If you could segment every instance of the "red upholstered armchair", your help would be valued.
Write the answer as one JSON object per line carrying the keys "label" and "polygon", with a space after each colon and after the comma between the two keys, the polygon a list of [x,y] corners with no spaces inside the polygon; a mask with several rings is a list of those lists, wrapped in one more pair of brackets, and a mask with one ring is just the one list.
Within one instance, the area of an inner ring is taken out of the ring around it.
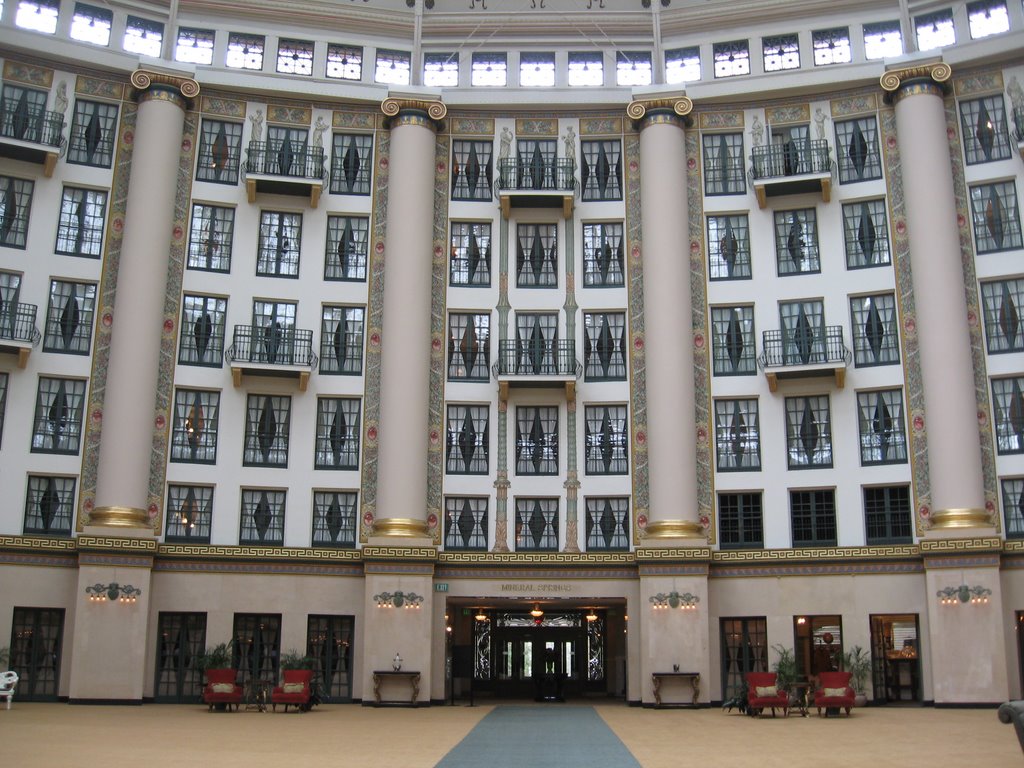
{"label": "red upholstered armchair", "polygon": [[764,708],[770,708],[774,718],[776,708],[782,709],[784,716],[788,715],[789,705],[789,695],[787,691],[779,690],[777,686],[777,675],[773,672],[747,672],[746,677],[748,689],[748,713],[760,715]]}
{"label": "red upholstered armchair", "polygon": [[301,712],[310,710],[311,684],[313,671],[308,669],[287,669],[282,671],[282,684],[274,688],[271,693],[271,702],[275,712],[277,704],[283,704],[286,712],[289,705],[295,705]]}
{"label": "red upholstered armchair", "polygon": [[814,694],[814,704],[820,717],[823,709],[845,709],[848,717],[855,700],[855,692],[850,685],[851,673],[840,671],[825,671],[818,674],[818,686]]}
{"label": "red upholstered armchair", "polygon": [[243,696],[243,688],[235,683],[236,669],[209,669],[205,671],[207,683],[203,691],[203,699],[211,711],[215,705],[223,705],[230,710],[232,703],[237,711]]}

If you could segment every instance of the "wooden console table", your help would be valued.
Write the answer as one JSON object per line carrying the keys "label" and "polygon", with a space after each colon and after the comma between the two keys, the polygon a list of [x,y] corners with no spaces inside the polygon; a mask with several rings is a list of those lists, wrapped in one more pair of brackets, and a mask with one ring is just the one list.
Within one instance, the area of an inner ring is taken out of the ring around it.
{"label": "wooden console table", "polygon": [[[698,706],[700,672],[654,672],[652,676],[653,691],[655,699],[655,707],[672,706],[671,704],[663,704],[661,697],[660,689],[663,681],[680,679],[684,681],[689,680],[692,690],[692,706]],[[674,706],[688,706],[684,704]]]}
{"label": "wooden console table", "polygon": [[[374,706],[391,705],[418,706],[417,702],[419,691],[420,671],[405,671],[375,670],[373,674],[374,695]],[[411,688],[411,700],[407,701],[387,700],[382,702],[380,690],[382,682],[391,679],[408,681]]]}

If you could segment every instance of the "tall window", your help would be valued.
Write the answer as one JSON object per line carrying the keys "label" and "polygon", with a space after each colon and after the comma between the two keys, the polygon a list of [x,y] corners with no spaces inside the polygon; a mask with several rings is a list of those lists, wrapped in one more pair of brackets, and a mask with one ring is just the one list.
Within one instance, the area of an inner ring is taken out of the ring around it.
{"label": "tall window", "polygon": [[444,546],[446,550],[485,550],[487,546],[488,524],[488,499],[481,497],[445,497],[445,535]]}
{"label": "tall window", "polygon": [[914,17],[914,21],[919,51],[925,51],[955,44],[956,38],[952,9],[948,8],[939,11]]}
{"label": "tall window", "polygon": [[875,116],[835,122],[836,154],[838,164],[840,184],[846,184],[881,178],[882,174],[878,143],[877,122]]}
{"label": "tall window", "polygon": [[984,313],[988,354],[1024,351],[1024,278],[980,283]]}
{"label": "tall window", "polygon": [[586,551],[620,551],[627,550],[629,546],[629,497],[589,497],[585,499],[586,511]]}
{"label": "tall window", "polygon": [[0,101],[0,136],[36,143],[44,143],[56,146],[60,143],[59,129],[63,128],[63,124],[54,125],[46,119],[46,111],[48,92],[5,82],[2,87],[2,101]]}
{"label": "tall window", "polygon": [[1024,375],[1006,378],[992,379],[993,405],[997,452],[1001,454],[1017,454],[1024,453]]}
{"label": "tall window", "polygon": [[516,475],[554,475],[558,473],[559,437],[558,432],[558,407],[518,406],[516,410]]}
{"label": "tall window", "polygon": [[38,384],[31,449],[33,453],[78,454],[82,432],[82,418],[86,389],[86,381],[80,380],[40,376]]}
{"label": "tall window", "polygon": [[761,492],[723,492],[718,494],[719,528],[720,546],[725,549],[764,547],[762,496]]}
{"label": "tall window", "polygon": [[411,53],[404,51],[377,49],[376,56],[374,82],[395,85],[409,85],[411,77]]}
{"label": "tall window", "polygon": [[211,534],[213,488],[208,486],[172,485],[168,486],[165,540],[169,542],[194,543],[209,543]]}
{"label": "tall window", "polygon": [[[314,152],[309,151],[309,132],[307,128],[270,125],[267,130],[267,139],[264,152],[250,151],[249,166],[259,166],[257,172],[276,175],[304,177],[320,171],[322,167],[320,163],[322,152],[319,148]],[[259,144],[250,144],[251,149],[259,149]]]}
{"label": "tall window", "polygon": [[728,375],[756,375],[756,350],[754,336],[754,318],[752,306],[740,306],[736,307],[711,307],[711,320],[713,363],[713,372],[715,376]]}
{"label": "tall window", "polygon": [[828,396],[806,396],[802,397],[786,397],[785,402],[788,469],[828,468],[832,466],[831,424],[829,400]]}
{"label": "tall window", "polygon": [[617,139],[603,139],[601,140],[582,140],[581,145],[581,164],[580,169],[581,189],[581,199],[585,201],[596,201],[601,200],[614,201],[622,199],[621,163],[621,142]]}
{"label": "tall window", "polygon": [[517,498],[515,502],[516,508],[516,551],[558,551],[558,498]]}
{"label": "tall window", "polygon": [[352,491],[315,491],[313,497],[313,514],[312,545],[316,547],[320,546],[350,548],[355,546],[357,522],[357,493]]}
{"label": "tall window", "polygon": [[863,24],[863,32],[866,58],[870,60],[885,58],[893,58],[904,54],[901,27],[899,20],[895,20]]}
{"label": "tall window", "polygon": [[95,308],[96,292],[96,284],[57,280],[51,280],[43,350],[49,352],[84,355],[89,353]]}
{"label": "tall window", "polygon": [[324,306],[322,310],[321,338],[319,373],[326,374],[360,375],[362,370],[365,311],[364,307],[338,306]]}
{"label": "tall window", "polygon": [[63,191],[57,229],[55,252],[61,254],[98,258],[101,254],[103,245],[103,228],[108,194],[104,191],[65,187]]}
{"label": "tall window", "polygon": [[489,314],[450,313],[448,320],[448,380],[467,380],[486,381],[490,378],[489,361]]}
{"label": "tall window", "polygon": [[226,308],[227,300],[219,297],[192,295],[186,294],[183,299],[183,306],[178,360],[179,364],[215,367],[221,367],[223,360]]}
{"label": "tall window", "polygon": [[828,359],[823,304],[819,299],[781,303],[779,309],[780,314],[782,345],[782,361],[784,365],[805,365],[815,362],[821,362]]}
{"label": "tall window", "polygon": [[175,56],[175,60],[180,62],[207,65],[211,65],[213,61],[213,52],[215,41],[215,30],[184,27],[179,27]]}
{"label": "tall window", "polygon": [[978,0],[967,4],[967,12],[972,40],[1009,31],[1010,28],[1006,0]]}
{"label": "tall window", "polygon": [[892,294],[881,294],[869,296],[853,297],[850,300],[855,365],[858,367],[897,364],[899,360],[899,345],[895,299]]}
{"label": "tall window", "polygon": [[171,462],[180,462],[210,464],[216,463],[220,393],[215,391],[184,389],[175,389],[175,395],[170,457]]}
{"label": "tall window", "polygon": [[978,99],[960,102],[961,124],[966,163],[970,165],[1009,159],[1012,155],[1004,102],[1001,94]]}
{"label": "tall window", "polygon": [[633,87],[651,85],[653,73],[651,56],[650,52],[626,51],[617,50],[616,55],[616,85]]}
{"label": "tall window", "polygon": [[453,200],[476,201],[490,201],[492,197],[492,182],[493,178],[492,157],[493,148],[491,141],[453,140],[452,147],[452,168],[451,191]]}
{"label": "tall window", "polygon": [[227,67],[252,70],[261,70],[263,66],[263,59],[265,47],[265,38],[261,35],[249,35],[241,33],[229,32],[227,50],[225,63]]}
{"label": "tall window", "polygon": [[568,52],[568,84],[573,87],[580,86],[602,86],[604,82],[604,75],[603,54],[599,51],[587,51],[583,52]]}
{"label": "tall window", "polygon": [[583,283],[585,287],[620,287],[624,285],[624,247],[623,224],[618,222],[583,223],[583,256],[584,278]]}
{"label": "tall window", "polygon": [[163,39],[164,26],[161,22],[132,15],[128,15],[123,42],[123,47],[125,51],[155,58],[160,57]]}
{"label": "tall window", "polygon": [[25,508],[24,531],[25,535],[39,535],[70,536],[74,507],[76,479],[71,477],[29,475]]}
{"label": "tall window", "polygon": [[905,434],[905,418],[901,389],[857,392],[857,399],[861,464],[865,466],[881,464],[907,463],[907,448]]}
{"label": "tall window", "polygon": [[1006,524],[1006,537],[1019,538],[1024,537],[1024,478],[1007,478],[1001,480],[1001,487],[1004,517]]}
{"label": "tall window", "polygon": [[314,44],[310,41],[290,39],[279,39],[276,69],[278,73],[308,76],[312,76],[312,70],[314,50]]}
{"label": "tall window", "polygon": [[[0,338],[6,339],[25,338],[30,338],[31,331],[27,328],[29,317],[23,317],[19,307],[22,274],[12,272],[0,271]],[[31,320],[34,328],[34,312],[31,313]]]}
{"label": "tall window", "polygon": [[847,269],[857,269],[888,265],[891,259],[885,200],[879,199],[862,201],[843,205],[842,209]]}
{"label": "tall window", "polygon": [[782,276],[800,274],[819,273],[821,269],[818,242],[817,220],[815,208],[789,211],[776,211],[774,215],[775,231],[775,240],[778,274]]}
{"label": "tall window", "polygon": [[67,157],[69,163],[109,168],[112,164],[118,109],[117,105],[88,101],[78,99],[75,104]]}
{"label": "tall window", "polygon": [[558,317],[556,313],[532,313],[522,312],[516,314],[516,340],[515,359],[504,362],[515,365],[515,373],[531,375],[552,375],[561,370],[558,340]]}
{"label": "tall window", "polygon": [[243,466],[287,467],[291,398],[287,396],[249,395],[247,399]]}
{"label": "tall window", "polygon": [[330,190],[331,194],[369,195],[371,190],[372,168],[372,135],[350,134],[337,133],[333,137]]}
{"label": "tall window", "polygon": [[585,350],[584,355],[584,376],[586,381],[596,381],[625,380],[627,367],[625,312],[609,312],[591,313],[584,313]]}
{"label": "tall window", "polygon": [[317,402],[317,423],[315,469],[351,470],[359,468],[360,431],[360,400],[353,398],[320,397]]}
{"label": "tall window", "polygon": [[970,192],[976,250],[980,254],[1023,248],[1018,202],[1015,182],[1011,181],[972,186]]}
{"label": "tall window", "polygon": [[730,195],[746,193],[746,171],[743,153],[743,135],[739,133],[724,133],[720,134],[705,134],[702,138],[706,195]]}
{"label": "tall window", "polygon": [[585,407],[585,459],[586,475],[604,475],[627,474],[629,467],[628,459],[629,437],[626,405],[599,405]]}
{"label": "tall window", "polygon": [[491,222],[451,222],[451,256],[449,268],[449,281],[451,286],[467,286],[488,287],[491,282]]}
{"label": "tall window", "polygon": [[367,273],[368,245],[368,217],[343,215],[341,216],[328,216],[325,258],[325,280],[349,281],[365,281]]}
{"label": "tall window", "polygon": [[235,185],[238,180],[242,128],[242,124],[203,119],[202,124],[196,171],[196,180]]}
{"label": "tall window", "polygon": [[488,456],[489,450],[489,407],[485,405],[458,405],[447,405],[446,473],[451,474],[487,474],[489,470]]}
{"label": "tall window", "polygon": [[192,210],[188,259],[188,269],[226,273],[230,271],[235,213],[236,209],[194,202]]}
{"label": "tall window", "polygon": [[358,81],[362,79],[362,71],[363,51],[361,47],[331,43],[329,42],[327,52],[326,75],[329,78],[344,79]]}
{"label": "tall window", "polygon": [[769,72],[800,68],[799,42],[797,34],[786,34],[784,35],[766,37],[762,38],[764,72]]}
{"label": "tall window", "polygon": [[302,215],[298,213],[289,213],[269,211],[261,211],[261,218],[256,274],[262,276],[290,277],[297,278],[299,270],[299,256],[301,248]]}
{"label": "tall window", "polygon": [[27,229],[34,187],[34,181],[4,176],[0,176],[0,246],[24,249],[26,245]]}
{"label": "tall window", "polygon": [[864,509],[866,533],[866,541],[867,545],[902,543],[912,543],[912,530],[910,491],[909,486],[864,487]]}
{"label": "tall window", "polygon": [[848,27],[841,27],[828,29],[812,31],[812,46],[815,66],[822,66],[843,63],[849,63],[852,59]]}
{"label": "tall window", "polygon": [[709,280],[728,280],[751,279],[751,256],[748,215],[744,214],[708,216],[707,221],[709,268]]}
{"label": "tall window", "polygon": [[750,74],[749,40],[736,41],[713,43],[712,49],[714,65],[714,78],[720,78]]}
{"label": "tall window", "polygon": [[522,52],[520,56],[519,85],[523,87],[553,87],[555,83],[555,54],[545,52]]}
{"label": "tall window", "polygon": [[671,84],[699,81],[702,75],[701,70],[700,49],[696,46],[670,50],[665,52],[666,83]]}
{"label": "tall window", "polygon": [[790,491],[790,508],[793,546],[835,546],[837,542],[837,533],[834,491],[829,488],[819,490],[798,490]]}
{"label": "tall window", "polygon": [[761,469],[760,452],[758,400],[754,399],[721,399],[714,402],[717,458],[717,471],[757,471]]}
{"label": "tall window", "polygon": [[516,270],[517,276],[517,288],[550,288],[557,287],[558,281],[557,266],[558,260],[557,237],[557,224],[517,224]]}
{"label": "tall window", "polygon": [[239,544],[260,544],[274,546],[283,546],[283,540],[286,490],[242,489]]}
{"label": "tall window", "polygon": [[450,53],[428,53],[424,55],[423,84],[428,87],[457,87],[459,82],[459,52]]}
{"label": "tall window", "polygon": [[70,35],[72,39],[101,46],[108,46],[113,15],[109,9],[100,8],[76,1],[71,24]]}

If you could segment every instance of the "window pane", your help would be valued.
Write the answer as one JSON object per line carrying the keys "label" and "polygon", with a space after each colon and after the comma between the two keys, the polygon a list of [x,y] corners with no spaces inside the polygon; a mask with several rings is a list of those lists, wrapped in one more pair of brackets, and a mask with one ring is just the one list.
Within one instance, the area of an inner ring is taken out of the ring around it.
{"label": "window pane", "polygon": [[315,469],[354,470],[359,468],[360,427],[360,403],[359,399],[320,397],[317,402],[317,423]]}
{"label": "window pane", "polygon": [[721,78],[749,74],[750,68],[748,40],[713,43],[714,73],[715,78]]}
{"label": "window pane", "polygon": [[408,52],[378,49],[376,56],[375,76],[374,81],[378,83],[405,85],[410,84],[411,68],[411,57]]}
{"label": "window pane", "polygon": [[603,62],[603,55],[599,52],[570,52],[568,63],[568,85],[573,86],[600,86],[604,85]]}
{"label": "window pane", "polygon": [[215,31],[203,29],[179,27],[175,57],[175,61],[205,65],[211,65],[213,61],[213,51],[215,40]]}
{"label": "window pane", "polygon": [[763,529],[762,496],[759,491],[749,493],[719,493],[718,498],[720,543],[723,548],[763,547]]}
{"label": "window pane", "polygon": [[369,135],[339,133],[333,135],[333,142],[331,166],[330,194],[369,195],[372,177],[372,147],[373,137]]}
{"label": "window pane", "polygon": [[487,474],[489,470],[489,407],[485,405],[447,405],[446,474]]}
{"label": "window pane", "polygon": [[423,81],[425,86],[432,87],[457,87],[459,80],[459,54],[455,53],[429,53],[424,55],[424,64]]}
{"label": "window pane", "polygon": [[76,100],[68,150],[67,161],[71,163],[102,167],[111,167],[112,161],[118,111],[118,106],[111,104]]}
{"label": "window pane", "polygon": [[70,535],[74,507],[76,482],[74,478],[66,477],[52,477],[29,475],[25,509],[24,533],[31,535],[51,535],[66,536]]}
{"label": "window pane", "polygon": [[357,375],[362,373],[364,327],[365,309],[360,307],[324,306],[322,312],[320,362],[319,371],[323,374],[334,374]]}
{"label": "window pane", "polygon": [[521,53],[520,58],[520,85],[524,87],[550,87],[555,85],[555,55],[551,53]]}
{"label": "window pane", "polygon": [[877,123],[874,117],[835,122],[836,154],[838,163],[840,184],[845,184],[881,178],[882,174],[878,141]]}
{"label": "window pane", "polygon": [[777,264],[777,271],[780,276],[815,273],[821,270],[817,228],[816,209],[804,209],[793,211],[776,211],[774,215]]}
{"label": "window pane", "polygon": [[629,498],[627,497],[597,498],[589,497],[585,500],[586,508],[586,551],[608,551],[628,549],[630,537]]}
{"label": "window pane", "polygon": [[99,8],[83,3],[76,3],[69,36],[73,39],[105,47],[109,44],[111,26],[113,14],[110,10]]}
{"label": "window pane", "polygon": [[745,307],[712,307],[711,311],[713,352],[713,375],[756,375],[753,307]]}
{"label": "window pane", "polygon": [[328,216],[324,280],[361,281],[366,279],[368,251],[368,221],[367,217],[349,216]]}
{"label": "window pane", "polygon": [[971,35],[974,40],[980,38],[1009,31],[1010,26],[1006,4],[1005,0],[981,0],[967,3],[967,11]]}
{"label": "window pane", "polygon": [[705,177],[705,194],[710,195],[746,194],[746,170],[745,165],[743,135],[737,132],[736,134],[707,134],[703,136],[703,157]]}
{"label": "window pane", "polygon": [[238,181],[242,124],[203,119],[196,171],[196,180],[235,185]]}
{"label": "window pane", "polygon": [[276,69],[277,73],[311,76],[314,50],[314,44],[310,41],[287,39],[280,39],[278,46],[278,52]]}
{"label": "window pane", "polygon": [[230,272],[235,212],[234,208],[227,208],[199,203],[195,203],[192,210],[188,262],[188,269],[221,272]]}
{"label": "window pane", "polygon": [[473,314],[451,313],[449,317],[448,332],[449,357],[448,376],[449,380],[473,380],[486,381],[490,379],[489,360],[489,314]]}
{"label": "window pane", "polygon": [[239,542],[278,546],[283,545],[285,503],[286,491],[242,489]]}
{"label": "window pane", "polygon": [[452,145],[452,200],[487,201],[492,200],[492,141],[483,141],[453,140]]}
{"label": "window pane", "polygon": [[472,59],[472,67],[471,82],[473,86],[505,86],[507,82],[507,68],[506,53],[474,53]]}
{"label": "window pane", "polygon": [[850,63],[852,56],[848,28],[843,27],[831,29],[812,31],[812,41],[815,66],[821,66],[842,63]]}
{"label": "window pane", "polygon": [[582,189],[582,197],[584,201],[599,200],[616,201],[622,199],[621,164],[621,143],[617,138],[608,140],[582,140],[581,145],[581,161],[580,174]]}
{"label": "window pane", "polygon": [[164,26],[161,22],[129,15],[127,21],[126,29],[123,42],[123,46],[126,51],[155,58],[159,58],[161,54]]}
{"label": "window pane", "polygon": [[220,397],[219,392],[182,389],[176,389],[175,396],[170,457],[172,462],[204,463],[211,464],[216,462]]}
{"label": "window pane", "polygon": [[625,380],[627,369],[626,331],[625,314],[620,312],[584,313],[585,346],[584,355],[584,375],[586,381]]}
{"label": "window pane", "polygon": [[586,406],[585,411],[585,471],[589,475],[628,474],[628,457],[629,435],[626,406]]}
{"label": "window pane", "polygon": [[211,529],[213,488],[201,486],[168,485],[166,539],[171,542],[209,543]]}
{"label": "window pane", "polygon": [[243,466],[287,467],[291,397],[284,396],[249,395],[247,400]]}
{"label": "window pane", "polygon": [[701,64],[699,47],[688,47],[665,52],[666,82],[672,84],[697,81],[701,79]]}
{"label": "window pane", "polygon": [[215,367],[221,367],[223,360],[226,309],[227,300],[217,297],[190,295],[186,294],[183,299],[178,362],[182,364]]}
{"label": "window pane", "polygon": [[353,492],[331,492],[322,491],[314,493],[312,542],[312,546],[327,546],[351,548],[355,546],[357,510],[357,494]]}
{"label": "window pane", "polygon": [[33,453],[46,453],[77,454],[80,446],[83,407],[86,389],[86,381],[40,376],[38,384],[34,424],[31,449]]}
{"label": "window pane", "polygon": [[51,34],[55,34],[59,10],[59,0],[20,0],[15,19],[15,25],[21,28]]}
{"label": "window pane", "polygon": [[651,84],[653,75],[651,58],[651,54],[647,52],[632,52],[617,51],[616,78],[616,84],[620,86],[642,86]]}
{"label": "window pane", "polygon": [[1016,188],[1013,181],[971,187],[970,192],[976,249],[979,254],[1019,249],[1023,246]]}
{"label": "window pane", "polygon": [[962,131],[966,161],[969,165],[1007,159],[1012,155],[1009,138],[1004,102],[1001,95],[961,102],[960,106]]}
{"label": "window pane", "polygon": [[47,311],[46,329],[43,347],[44,351],[71,354],[89,354],[95,308],[96,288],[95,284],[52,280]]}
{"label": "window pane", "polygon": [[855,365],[859,367],[894,364],[899,363],[899,343],[897,329],[897,316],[894,296],[890,293],[870,296],[852,297],[850,301]]}
{"label": "window pane", "polygon": [[831,429],[829,400],[827,396],[785,398],[788,451],[788,469],[799,469],[832,467]]}
{"label": "window pane", "polygon": [[940,47],[952,45],[956,42],[952,10],[946,9],[934,13],[917,16],[914,19],[919,51],[924,51]]}
{"label": "window pane", "polygon": [[484,550],[487,546],[488,523],[487,518],[488,498],[445,497],[445,535],[444,548],[451,550]]}
{"label": "window pane", "polygon": [[1009,478],[1001,481],[1002,497],[1004,516],[1006,523],[1007,536],[1017,538],[1024,537],[1024,478]]}
{"label": "window pane", "polygon": [[981,284],[988,354],[1024,351],[1024,279],[987,282]]}
{"label": "window pane", "polygon": [[516,475],[554,475],[558,473],[559,442],[558,437],[558,407],[533,407],[517,406],[516,411]]}
{"label": "window pane", "polygon": [[248,35],[232,32],[229,35],[225,65],[228,67],[255,70],[261,70],[263,66],[263,59],[265,39],[262,35]]}
{"label": "window pane", "polygon": [[0,176],[0,245],[8,247],[24,249],[26,245],[26,237],[34,185],[34,181]]}
{"label": "window pane", "polygon": [[864,488],[864,508],[867,544],[908,543],[912,542],[912,529],[909,486]]}
{"label": "window pane", "polygon": [[768,37],[762,39],[764,70],[768,72],[791,69],[796,69],[800,67],[800,60],[798,36],[793,34]]}
{"label": "window pane", "polygon": [[267,211],[262,211],[261,216],[256,274],[261,276],[298,277],[299,271],[299,257],[301,246],[302,215],[297,214]]}
{"label": "window pane", "polygon": [[63,192],[57,230],[55,252],[61,254],[98,258],[101,254],[103,243],[103,229],[107,198],[107,192],[66,187]]}
{"label": "window pane", "polygon": [[715,418],[717,461],[717,470],[722,471],[756,471],[760,469],[759,412],[757,399],[740,399],[736,400],[715,400]]}
{"label": "window pane", "polygon": [[1024,377],[1016,377],[993,379],[992,383],[993,399],[993,415],[996,433],[997,451],[1000,455],[1024,453]]}
{"label": "window pane", "polygon": [[362,61],[363,53],[362,48],[331,43],[328,45],[326,71],[326,77],[353,80],[359,81],[362,76]]}
{"label": "window pane", "polygon": [[746,214],[725,216],[709,216],[707,221],[709,266],[709,279],[714,280],[727,280],[748,279],[752,278],[748,218]]}
{"label": "window pane", "polygon": [[491,279],[490,265],[491,261],[491,224],[487,222],[453,222],[451,226],[451,235],[449,277],[449,283],[453,286],[470,286],[485,287],[490,285]]}
{"label": "window pane", "polygon": [[870,60],[896,57],[904,54],[901,28],[898,20],[864,24],[863,29],[866,58]]}
{"label": "window pane", "polygon": [[558,551],[558,499],[518,498],[515,500],[516,510],[516,550]]}
{"label": "window pane", "polygon": [[905,435],[905,419],[901,390],[881,390],[877,391],[858,393],[858,415],[862,466],[891,463],[907,463],[907,449]]}

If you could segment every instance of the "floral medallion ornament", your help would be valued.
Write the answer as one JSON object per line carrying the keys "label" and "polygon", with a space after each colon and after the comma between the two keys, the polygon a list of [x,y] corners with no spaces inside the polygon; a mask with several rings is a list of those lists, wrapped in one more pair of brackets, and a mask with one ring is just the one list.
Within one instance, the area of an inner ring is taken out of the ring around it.
{"label": "floral medallion ornament", "polygon": [[386,156],[382,156],[380,159],[379,165],[381,169],[387,169],[389,166],[389,161]]}
{"label": "floral medallion ornament", "polygon": [[922,519],[926,520],[930,518],[930,509],[928,505],[922,505],[919,507],[918,514]]}
{"label": "floral medallion ornament", "polygon": [[886,141],[887,147],[891,150],[896,148],[897,142],[894,136],[890,135]]}
{"label": "floral medallion ornament", "polygon": [[85,499],[83,503],[83,507],[87,514],[88,512],[90,515],[94,508],[94,499],[90,496]]}
{"label": "floral medallion ornament", "polygon": [[698,332],[694,336],[694,345],[696,349],[702,349],[705,344],[705,338],[703,334]]}
{"label": "floral medallion ornament", "polygon": [[700,249],[700,243],[696,240],[692,240],[690,245],[690,249],[691,253],[698,253]]}
{"label": "floral medallion ornament", "polygon": [[905,331],[909,334],[916,334],[916,322],[912,316],[907,316],[904,322],[904,327]]}
{"label": "floral medallion ornament", "polygon": [[427,523],[428,529],[432,530],[437,528],[438,522],[438,517],[435,513],[431,512],[427,518]]}
{"label": "floral medallion ornament", "polygon": [[102,421],[102,409],[97,408],[92,411],[90,415],[91,420],[95,424],[100,424]]}
{"label": "floral medallion ornament", "polygon": [[378,435],[378,431],[376,425],[370,425],[367,430],[367,439],[372,442],[376,442]]}
{"label": "floral medallion ornament", "polygon": [[429,432],[429,441],[431,445],[437,445],[440,439],[438,431],[434,429]]}
{"label": "floral medallion ornament", "polygon": [[638,246],[634,245],[631,250],[631,258],[634,260],[639,260],[641,255],[641,251]]}
{"label": "floral medallion ornament", "polygon": [[687,160],[687,168],[690,170],[694,170],[696,167],[696,160],[692,157]]}
{"label": "floral medallion ornament", "polygon": [[378,241],[374,246],[376,254],[383,254],[385,249],[384,243],[382,241]]}
{"label": "floral medallion ornament", "polygon": [[101,321],[104,327],[108,328],[112,326],[113,321],[113,317],[112,313],[108,311],[102,315]]}
{"label": "floral medallion ornament", "polygon": [[151,503],[147,509],[148,514],[150,518],[155,518],[159,511],[159,506],[155,503]]}
{"label": "floral medallion ornament", "polygon": [[181,147],[182,151],[186,153],[191,151],[192,145],[191,139],[185,138],[182,142]]}
{"label": "floral medallion ornament", "polygon": [[366,511],[363,516],[363,522],[366,527],[372,527],[374,520],[374,516],[371,511]]}
{"label": "floral medallion ornament", "polygon": [[644,445],[646,442],[646,433],[640,429],[636,434],[636,442],[640,445]]}
{"label": "floral medallion ornament", "polygon": [[704,443],[707,439],[708,434],[706,429],[703,427],[698,427],[697,432],[697,437],[698,443]]}
{"label": "floral medallion ornament", "polygon": [[381,341],[380,333],[376,332],[372,332],[370,335],[370,344],[373,346],[379,346]]}
{"label": "floral medallion ornament", "polygon": [[641,513],[637,518],[637,524],[640,529],[645,529],[648,523],[648,518],[646,514]]}
{"label": "floral medallion ornament", "polygon": [[925,425],[925,420],[922,414],[915,414],[912,419],[912,423],[914,431],[919,432],[923,432]]}
{"label": "floral medallion ornament", "polygon": [[957,215],[957,222],[959,228],[964,228],[967,222],[965,216],[961,213]]}
{"label": "floral medallion ornament", "polygon": [[974,310],[968,310],[967,317],[968,322],[971,327],[977,327],[978,323],[978,316]]}
{"label": "floral medallion ornament", "polygon": [[439,336],[435,336],[432,340],[431,345],[433,353],[439,352],[443,349],[443,344]]}
{"label": "floral medallion ornament", "polygon": [[703,528],[708,529],[710,526],[710,519],[708,515],[702,514],[700,517],[700,523]]}
{"label": "floral medallion ornament", "polygon": [[171,317],[164,320],[163,329],[166,334],[171,334],[174,330],[174,321]]}
{"label": "floral medallion ornament", "polygon": [[112,221],[112,227],[115,232],[119,233],[123,232],[124,222],[123,218],[119,217],[115,217]]}
{"label": "floral medallion ornament", "polygon": [[184,234],[184,230],[182,226],[177,225],[172,229],[173,240],[179,241],[183,238]]}
{"label": "floral medallion ornament", "polygon": [[163,430],[166,425],[166,421],[165,417],[161,414],[156,416],[154,423],[155,423],[155,427],[159,430]]}
{"label": "floral medallion ornament", "polygon": [[133,131],[129,130],[124,132],[123,137],[124,144],[128,145],[132,145],[134,140],[134,135]]}
{"label": "floral medallion ornament", "polygon": [[898,234],[902,236],[906,234],[907,229],[905,221],[901,219],[896,222],[896,230]]}

